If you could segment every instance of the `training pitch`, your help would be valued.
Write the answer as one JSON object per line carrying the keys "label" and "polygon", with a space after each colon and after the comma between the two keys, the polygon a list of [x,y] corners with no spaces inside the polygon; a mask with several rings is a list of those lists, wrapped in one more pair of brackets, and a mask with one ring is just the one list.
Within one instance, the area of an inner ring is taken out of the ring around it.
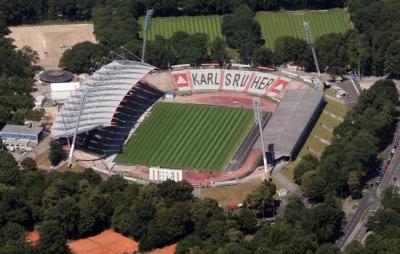
{"label": "training pitch", "polygon": [[157,166],[169,168],[196,169],[215,171],[223,171],[247,134],[254,121],[254,113],[247,109],[216,106],[187,104],[162,103],[158,103],[152,110],[151,114],[146,118],[126,144],[122,153],[116,157],[115,162],[130,165],[136,165]]}
{"label": "training pitch", "polygon": [[[309,21],[314,38],[318,38],[322,35],[330,33],[343,33],[353,27],[346,10],[340,9],[331,9],[333,10],[320,11],[270,12],[258,12],[255,18],[260,24],[263,37],[265,41],[265,46],[272,49],[274,48],[274,43],[277,38],[284,36],[290,36],[306,40],[302,21]],[[153,40],[157,34],[167,38],[171,37],[176,31],[185,31],[190,34],[197,33],[204,33],[208,35],[211,41],[218,37],[222,37],[221,32],[221,28],[222,16],[212,15],[208,16],[192,16],[170,17],[157,17],[152,20],[152,26],[148,37]],[[143,25],[143,17],[139,20]]]}

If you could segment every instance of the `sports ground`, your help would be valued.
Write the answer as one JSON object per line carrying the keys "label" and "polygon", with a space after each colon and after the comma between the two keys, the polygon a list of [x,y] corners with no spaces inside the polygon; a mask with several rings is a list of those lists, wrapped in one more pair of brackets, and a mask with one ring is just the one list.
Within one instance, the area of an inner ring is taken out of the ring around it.
{"label": "sports ground", "polygon": [[254,121],[254,114],[251,110],[240,108],[233,108],[217,106],[184,104],[164,103],[158,103],[152,110],[150,116],[146,118],[126,144],[122,153],[117,156],[115,162],[130,165],[136,165],[157,166],[169,168],[198,169],[217,171],[224,170],[230,160],[240,145],[247,134]]}
{"label": "sports ground", "polygon": [[[257,12],[256,18],[260,24],[263,36],[265,40],[265,45],[270,48],[274,48],[274,43],[276,39],[282,36],[290,36],[305,39],[303,21],[309,22],[314,38],[316,38],[324,34],[333,33],[343,33],[352,28],[352,24],[349,18],[346,10],[338,9],[323,11],[307,11],[285,12]],[[148,38],[154,39],[157,34],[167,38],[171,37],[176,31],[185,31],[191,34],[198,32],[208,34],[211,41],[218,37],[222,37],[221,32],[221,28],[222,16],[212,15],[210,16],[193,16],[171,17],[157,17],[152,20],[152,25]],[[143,17],[139,20],[143,25]]]}

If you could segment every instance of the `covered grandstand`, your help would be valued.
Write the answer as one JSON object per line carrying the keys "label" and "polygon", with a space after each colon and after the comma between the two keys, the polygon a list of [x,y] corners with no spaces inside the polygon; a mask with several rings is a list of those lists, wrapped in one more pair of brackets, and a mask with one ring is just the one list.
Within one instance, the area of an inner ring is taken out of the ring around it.
{"label": "covered grandstand", "polygon": [[[289,161],[294,160],[312,126],[319,115],[324,104],[323,95],[322,93],[311,89],[305,89],[303,90],[292,90],[288,91],[263,131],[264,141],[268,157],[272,161],[277,161],[282,160]],[[259,139],[255,147],[261,147],[261,143]]]}
{"label": "covered grandstand", "polygon": [[146,110],[154,104],[164,93],[153,86],[143,81],[144,77],[157,68],[146,63],[124,60],[115,61],[103,66],[98,70],[83,83],[80,88],[73,92],[66,102],[53,123],[52,132],[52,136],[56,138],[68,138],[73,136],[75,132],[77,133],[76,146],[82,149],[102,155],[110,155],[120,152],[127,137],[131,129]]}

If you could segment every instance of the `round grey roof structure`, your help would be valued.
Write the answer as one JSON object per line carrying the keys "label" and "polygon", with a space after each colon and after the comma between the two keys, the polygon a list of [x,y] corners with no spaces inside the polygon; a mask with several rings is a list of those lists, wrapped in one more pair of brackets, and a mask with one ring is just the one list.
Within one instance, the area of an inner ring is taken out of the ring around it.
{"label": "round grey roof structure", "polygon": [[43,82],[48,83],[63,83],[72,81],[73,77],[74,79],[74,74],[68,71],[62,70],[46,70],[48,71],[44,71],[39,75],[39,79]]}

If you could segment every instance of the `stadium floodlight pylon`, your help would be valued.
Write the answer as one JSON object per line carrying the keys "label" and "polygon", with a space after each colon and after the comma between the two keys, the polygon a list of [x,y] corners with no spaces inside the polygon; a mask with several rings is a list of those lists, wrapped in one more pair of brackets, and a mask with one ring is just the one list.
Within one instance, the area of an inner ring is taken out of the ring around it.
{"label": "stadium floodlight pylon", "polygon": [[256,97],[254,98],[253,99],[253,105],[255,117],[255,122],[258,124],[259,128],[261,144],[262,148],[263,158],[264,169],[265,177],[266,180],[270,180],[270,173],[267,166],[266,150],[265,147],[263,135],[263,131],[262,120],[263,122],[262,116],[262,112],[260,98]]}
{"label": "stadium floodlight pylon", "polygon": [[151,27],[151,22],[153,14],[153,10],[151,9],[149,10],[147,10],[146,15],[144,27],[143,47],[142,48],[142,56],[141,61],[144,62],[145,57],[145,53],[147,38],[147,34]]}
{"label": "stadium floodlight pylon", "polygon": [[303,21],[304,29],[309,46],[310,45],[314,60],[315,65],[317,72],[319,81],[319,85],[318,89],[321,90],[323,90],[324,86],[324,82],[322,78],[318,61],[315,49],[313,37],[311,31],[311,29],[308,23],[309,22]]}

